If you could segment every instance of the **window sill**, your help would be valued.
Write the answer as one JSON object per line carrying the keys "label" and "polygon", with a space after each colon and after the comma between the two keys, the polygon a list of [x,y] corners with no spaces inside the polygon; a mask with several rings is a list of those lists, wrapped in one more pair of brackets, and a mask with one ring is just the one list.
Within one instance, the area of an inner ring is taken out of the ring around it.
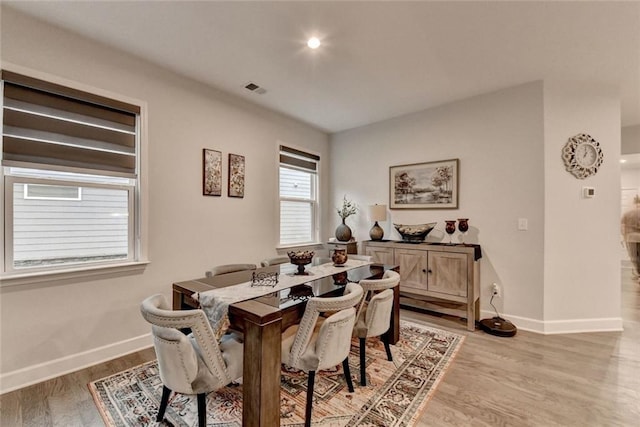
{"label": "window sill", "polygon": [[150,262],[148,261],[138,261],[126,263],[109,265],[97,265],[89,267],[86,266],[53,271],[27,272],[16,272],[3,274],[0,278],[0,287],[7,287],[48,282],[71,279],[83,278],[92,279],[110,275],[116,273],[128,273],[137,274],[143,271]]}
{"label": "window sill", "polygon": [[324,248],[324,244],[323,244],[319,242],[315,242],[311,243],[296,243],[289,245],[282,245],[276,246],[276,250],[296,249],[299,248],[311,248],[320,249]]}

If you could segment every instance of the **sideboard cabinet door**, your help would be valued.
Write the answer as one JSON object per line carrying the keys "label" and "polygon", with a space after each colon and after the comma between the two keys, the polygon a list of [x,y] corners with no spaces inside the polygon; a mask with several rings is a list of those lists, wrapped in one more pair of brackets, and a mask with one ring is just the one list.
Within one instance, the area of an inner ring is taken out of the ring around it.
{"label": "sideboard cabinet door", "polygon": [[[468,289],[468,263],[466,254],[434,251],[428,251],[428,290],[432,292],[440,293],[454,296],[467,297]],[[399,271],[402,273],[402,264]]]}
{"label": "sideboard cabinet door", "polygon": [[402,291],[426,295],[428,290],[427,274],[428,252],[415,250],[401,249],[395,249],[395,255],[394,264],[399,266],[401,279],[400,284],[400,291]]}

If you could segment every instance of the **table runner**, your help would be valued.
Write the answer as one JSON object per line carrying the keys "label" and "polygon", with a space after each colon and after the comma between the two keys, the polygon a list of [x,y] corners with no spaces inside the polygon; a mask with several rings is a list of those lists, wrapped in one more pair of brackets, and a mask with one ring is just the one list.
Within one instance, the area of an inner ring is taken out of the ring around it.
{"label": "table runner", "polygon": [[192,294],[192,298],[196,299],[207,316],[215,334],[218,339],[223,335],[229,325],[228,314],[228,308],[230,304],[253,299],[309,282],[367,265],[373,264],[369,261],[357,260],[348,260],[346,264],[337,267],[331,262],[306,268],[308,275],[283,274],[278,275],[278,283],[274,286],[252,285],[251,281],[244,282],[239,284]]}

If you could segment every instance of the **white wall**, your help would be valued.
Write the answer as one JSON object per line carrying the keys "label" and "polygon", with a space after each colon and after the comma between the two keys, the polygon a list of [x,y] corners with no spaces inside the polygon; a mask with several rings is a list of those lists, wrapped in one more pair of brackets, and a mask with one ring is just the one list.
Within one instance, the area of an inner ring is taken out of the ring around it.
{"label": "white wall", "polygon": [[621,189],[640,189],[640,167],[632,167],[634,168],[622,169],[621,172]]}
{"label": "white wall", "polygon": [[623,127],[621,136],[622,142],[622,148],[621,150],[622,154],[631,154],[640,153],[640,123],[639,125],[629,126]]}
{"label": "white wall", "polygon": [[[153,65],[3,8],[1,32],[2,61],[148,102],[148,168],[149,265],[143,273],[136,275],[105,275],[90,279],[79,279],[4,287],[0,291],[2,390],[8,389],[124,353],[152,343],[147,335],[150,330],[139,314],[139,301],[152,294],[162,293],[171,298],[171,283],[200,276],[213,265],[234,262],[257,262],[276,253],[277,233],[277,144],[281,142],[305,148],[320,155],[324,162],[321,174],[325,190],[319,197],[328,199],[328,136],[321,131],[185,79]],[[225,178],[228,152],[246,156],[246,191],[244,199],[202,196],[202,148],[216,149],[223,152]]]}
{"label": "white wall", "polygon": [[[620,199],[620,106],[616,91],[611,88],[562,82],[545,82],[544,99],[545,115],[545,254],[544,307],[545,331],[558,332],[568,330],[617,330],[621,329],[619,237]],[[580,181],[565,171],[560,152],[568,138],[580,133],[587,133],[600,142],[604,155],[604,162],[596,175]],[[583,186],[595,187],[595,198],[582,198]]]}
{"label": "white wall", "polygon": [[[482,288],[481,304],[487,315],[495,315],[488,304],[490,283],[497,282],[503,287],[503,301],[495,301],[501,312],[520,326],[536,329],[543,315],[544,150],[543,118],[543,87],[540,81],[457,102],[437,108],[337,134],[332,137],[331,152],[332,193],[336,207],[344,193],[362,207],[377,203],[389,203],[389,166],[460,158],[459,210],[392,210],[387,222],[381,224],[388,240],[400,238],[391,223],[415,224],[437,221],[441,231],[446,219],[469,218],[471,229],[465,241],[482,244],[481,282]],[[359,241],[367,240],[372,223],[366,218],[366,210],[348,221]],[[517,218],[528,218],[529,231],[517,231]],[[444,233],[436,230],[430,234],[430,240],[441,240]],[[339,218],[334,214],[333,227],[337,226]]]}
{"label": "white wall", "polygon": [[[488,305],[489,287],[494,281],[502,285],[504,298],[497,303],[501,313],[520,328],[547,333],[574,332],[589,330],[619,330],[622,326],[620,314],[619,205],[620,112],[618,97],[614,90],[593,85],[577,86],[564,83],[534,82],[338,134],[331,139],[332,194],[335,204],[344,193],[362,206],[388,202],[388,166],[456,158],[460,158],[460,208],[456,210],[394,210],[384,226],[386,238],[398,239],[392,223],[420,223],[438,221],[438,228],[443,229],[444,220],[469,217],[472,229],[467,241],[481,243],[483,251],[481,266],[482,308],[486,315],[494,315]],[[605,152],[605,163],[595,177],[580,181],[566,172],[560,154],[567,138],[581,132],[590,133],[600,141]],[[371,223],[362,213],[352,222],[358,240],[366,240]],[[587,200],[580,197],[583,185],[595,186],[597,198]],[[517,218],[528,218],[529,231],[517,231]],[[446,239],[441,232],[435,232],[430,240]]]}

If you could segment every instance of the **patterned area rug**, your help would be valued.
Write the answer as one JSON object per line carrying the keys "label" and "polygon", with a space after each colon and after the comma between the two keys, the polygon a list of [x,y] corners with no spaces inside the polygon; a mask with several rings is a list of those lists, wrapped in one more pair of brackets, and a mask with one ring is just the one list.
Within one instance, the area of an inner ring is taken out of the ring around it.
{"label": "patterned area rug", "polygon": [[[400,341],[392,348],[393,362],[387,360],[383,344],[377,339],[367,339],[367,387],[359,386],[359,352],[357,339],[353,340],[349,361],[355,389],[354,393],[348,393],[341,366],[333,370],[319,372],[316,376],[312,422],[314,426],[324,427],[361,426],[411,426],[420,414],[464,340],[464,336],[408,321],[401,321]],[[94,382],[88,385],[106,425],[111,426],[154,426],[162,391],[156,360]],[[307,379],[306,373],[282,369],[281,385],[281,426],[303,426]],[[218,427],[240,427],[242,415],[242,384],[227,387],[207,395],[207,425]],[[166,412],[164,425],[192,427],[197,425],[197,397],[173,394]]]}

